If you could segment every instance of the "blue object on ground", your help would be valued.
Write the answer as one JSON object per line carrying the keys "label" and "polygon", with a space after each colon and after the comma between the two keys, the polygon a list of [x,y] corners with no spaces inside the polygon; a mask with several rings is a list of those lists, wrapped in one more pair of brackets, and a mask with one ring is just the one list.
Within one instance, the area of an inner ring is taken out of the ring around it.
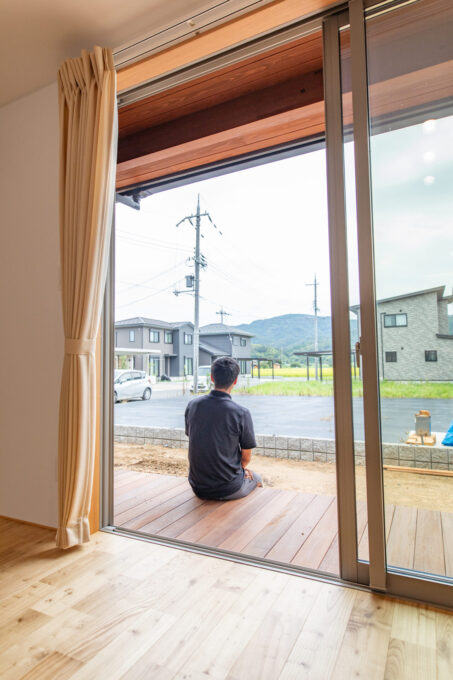
{"label": "blue object on ground", "polygon": [[452,422],[443,440],[442,441],[442,445],[451,446],[453,446],[453,422]]}

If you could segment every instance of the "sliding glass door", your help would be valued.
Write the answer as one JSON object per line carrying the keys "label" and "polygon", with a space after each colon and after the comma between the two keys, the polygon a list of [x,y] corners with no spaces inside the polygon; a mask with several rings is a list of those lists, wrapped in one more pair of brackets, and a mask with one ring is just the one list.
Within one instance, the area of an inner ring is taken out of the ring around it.
{"label": "sliding glass door", "polygon": [[[106,394],[115,396],[116,405],[109,404],[110,474],[104,524],[123,532],[146,534],[155,540],[275,565],[319,571],[384,591],[452,605],[453,553],[453,448],[446,435],[453,419],[453,303],[450,235],[453,224],[453,8],[447,0],[372,3],[350,0],[349,10],[328,16],[306,39],[317,52],[316,73],[323,67],[325,116],[319,102],[292,116],[319,116],[306,139],[176,177],[162,179],[124,192],[117,214],[116,279],[112,276],[110,294],[116,289],[116,326],[113,300],[106,316],[111,346],[106,343]],[[193,377],[193,334],[198,333],[199,362],[207,377],[212,359],[225,352],[241,361],[239,403],[249,404],[257,424],[258,444],[256,463],[268,472],[268,487],[242,504],[255,510],[245,524],[241,507],[196,498],[187,483],[187,439],[183,430],[183,410],[195,394]],[[209,223],[203,224],[202,261],[193,248],[191,227],[201,201],[202,213],[215,215],[223,235]],[[202,262],[202,328],[192,323],[194,257]],[[282,332],[295,317],[310,329],[305,343],[302,325],[287,339]],[[136,401],[127,401],[125,377],[137,380]],[[112,382],[113,355],[119,388]],[[270,331],[266,336],[262,327],[267,318]],[[226,341],[217,347],[221,330]]]}
{"label": "sliding glass door", "polygon": [[[358,569],[374,589],[417,597],[444,604],[452,603],[453,565],[453,451],[448,434],[453,418],[452,246],[453,182],[453,6],[445,0],[422,0],[412,3],[383,3],[365,12],[362,0],[350,0],[349,12],[327,19],[325,29],[334,65],[339,64],[341,83],[341,131],[338,123],[339,107],[326,92],[327,111],[331,108],[330,144],[331,178],[344,193],[330,194],[332,220],[338,221],[338,211],[345,211],[349,267],[348,286],[350,311],[357,325],[359,338],[357,349],[364,402],[354,409],[354,432]],[[368,523],[365,534],[360,535],[362,492],[366,502]],[[366,484],[362,490],[358,462],[364,452]],[[359,440],[362,415],[364,427],[364,444]]]}

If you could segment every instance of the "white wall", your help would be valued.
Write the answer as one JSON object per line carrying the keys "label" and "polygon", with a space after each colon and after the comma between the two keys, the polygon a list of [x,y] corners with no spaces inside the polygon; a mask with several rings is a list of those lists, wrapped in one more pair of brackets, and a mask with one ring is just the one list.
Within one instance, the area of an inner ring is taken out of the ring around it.
{"label": "white wall", "polygon": [[0,514],[50,526],[57,525],[57,465],[58,409],[61,369],[63,357],[63,337],[59,283],[58,184],[58,109],[56,85],[51,85],[0,109],[0,430]]}

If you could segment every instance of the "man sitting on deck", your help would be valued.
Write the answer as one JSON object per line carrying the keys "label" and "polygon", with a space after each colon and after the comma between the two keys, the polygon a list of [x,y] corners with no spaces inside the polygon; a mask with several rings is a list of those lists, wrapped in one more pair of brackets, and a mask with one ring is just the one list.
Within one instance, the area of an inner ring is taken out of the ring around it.
{"label": "man sitting on deck", "polygon": [[214,389],[208,394],[190,401],[185,412],[185,430],[189,440],[189,482],[195,494],[202,499],[233,500],[245,497],[258,486],[262,486],[261,477],[247,468],[251,458],[251,449],[256,447],[253,424],[250,411],[232,400],[231,392],[237,381],[240,369],[237,361],[230,357],[220,357],[213,362],[211,377],[214,383]]}

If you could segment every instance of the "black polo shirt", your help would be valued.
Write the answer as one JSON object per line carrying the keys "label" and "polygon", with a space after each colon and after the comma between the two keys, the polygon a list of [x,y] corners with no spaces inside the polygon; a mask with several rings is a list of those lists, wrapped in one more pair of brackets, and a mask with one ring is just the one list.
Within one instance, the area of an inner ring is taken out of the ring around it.
{"label": "black polo shirt", "polygon": [[209,394],[196,398],[189,402],[185,412],[185,430],[189,440],[189,481],[193,490],[199,497],[209,499],[227,496],[239,490],[243,482],[244,472],[241,463],[242,456],[241,449],[250,449],[256,447],[253,424],[249,410],[234,402],[228,393],[218,390],[212,390]]}

